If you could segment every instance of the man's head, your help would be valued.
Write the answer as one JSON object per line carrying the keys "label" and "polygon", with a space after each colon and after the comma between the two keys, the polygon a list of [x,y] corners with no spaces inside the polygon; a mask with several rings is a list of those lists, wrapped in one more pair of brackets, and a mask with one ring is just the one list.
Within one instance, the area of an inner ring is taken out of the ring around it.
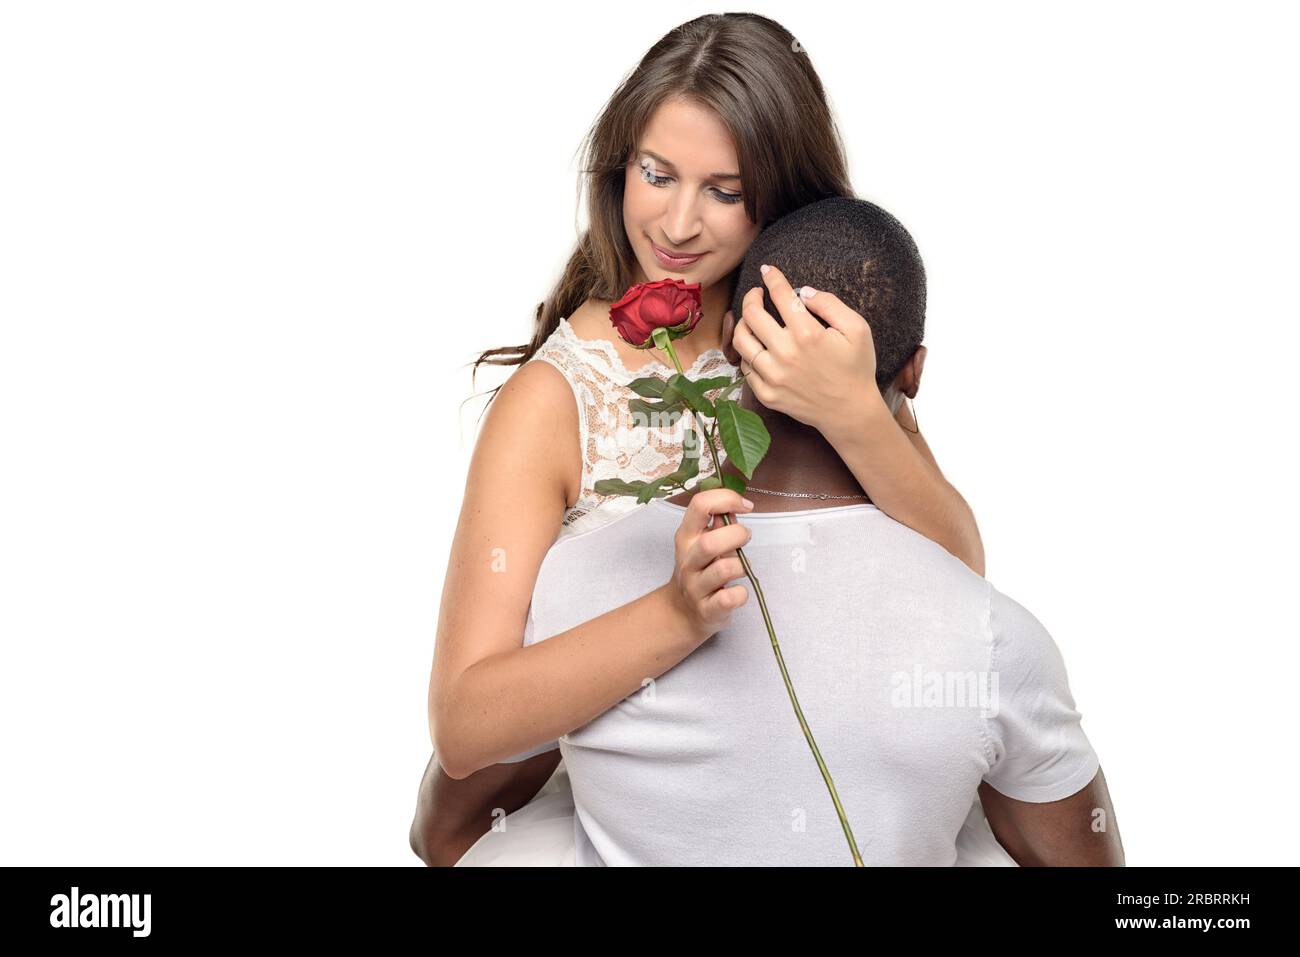
{"label": "man's head", "polygon": [[876,382],[893,413],[905,395],[915,397],[925,350],[920,345],[924,331],[926,284],[923,264],[914,240],[898,220],[882,208],[867,201],[849,197],[833,197],[801,207],[768,226],[751,245],[741,266],[731,311],[739,318],[744,294],[756,286],[763,288],[764,309],[782,325],[781,311],[772,302],[758,269],[764,262],[777,266],[796,290],[803,285],[832,292],[870,324],[877,359]]}

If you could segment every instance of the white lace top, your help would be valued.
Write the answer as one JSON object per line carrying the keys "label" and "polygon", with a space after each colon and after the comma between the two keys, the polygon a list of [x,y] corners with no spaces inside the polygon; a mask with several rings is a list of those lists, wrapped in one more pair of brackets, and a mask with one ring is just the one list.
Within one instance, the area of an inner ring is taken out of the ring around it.
{"label": "white lace top", "polygon": [[[626,368],[613,343],[602,339],[580,339],[566,318],[561,317],[557,328],[528,361],[545,361],[556,367],[571,385],[577,405],[583,464],[580,492],[576,504],[565,511],[558,539],[597,527],[639,507],[633,495],[599,495],[594,488],[597,481],[608,478],[650,481],[676,470],[682,461],[685,430],[696,426],[692,417],[682,416],[672,425],[648,425],[635,418],[627,406],[637,395],[626,385],[634,379],[652,376],[666,381],[676,370],[656,359],[632,372]],[[703,352],[685,373],[691,379],[738,374],[721,349],[713,348]],[[700,458],[699,475],[685,484],[690,488],[713,473],[712,459],[705,447]],[[727,459],[719,441],[717,451],[721,463]],[[720,389],[705,393],[712,399],[719,397]]]}

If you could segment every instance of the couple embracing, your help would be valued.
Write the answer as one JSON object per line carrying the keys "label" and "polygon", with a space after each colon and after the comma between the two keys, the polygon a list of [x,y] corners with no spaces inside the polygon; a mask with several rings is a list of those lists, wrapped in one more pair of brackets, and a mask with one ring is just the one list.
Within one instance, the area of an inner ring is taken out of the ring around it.
{"label": "couple embracing", "polygon": [[[943,475],[903,401],[917,395],[924,361],[925,272],[915,243],[895,217],[852,194],[840,140],[809,57],[777,23],[753,14],[705,15],[670,31],[614,93],[589,135],[586,166],[590,221],[525,346],[487,351],[478,361],[520,365],[492,401],[474,452],[442,597],[428,702],[433,753],[420,788],[411,846],[429,864],[728,865],[851,865],[839,810],[852,824],[856,851],[865,865],[1123,864],[1123,852],[1099,761],[1083,731],[1058,648],[1037,618],[983,577],[983,552],[972,511]],[[743,374],[737,404],[765,424],[771,447],[742,486],[716,480],[739,472],[725,457],[701,457],[697,474],[644,503],[610,492],[610,481],[650,482],[676,472],[687,431],[633,421],[634,379],[671,377],[679,366],[691,380]],[[614,307],[631,288],[674,279],[697,289],[701,314],[670,360],[619,335]],[[800,705],[836,785],[833,804],[774,661],[765,616],[747,585],[742,553],[761,586]]]}

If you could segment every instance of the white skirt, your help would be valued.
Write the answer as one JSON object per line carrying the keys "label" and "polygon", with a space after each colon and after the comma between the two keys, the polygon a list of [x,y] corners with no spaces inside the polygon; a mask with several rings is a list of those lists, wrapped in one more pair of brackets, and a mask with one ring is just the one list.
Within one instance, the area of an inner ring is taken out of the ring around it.
{"label": "white skirt", "polygon": [[[541,867],[576,866],[573,795],[566,767],[562,758],[553,775],[529,803],[498,821],[459,860],[455,866],[481,867],[486,866]],[[977,796],[956,840],[957,857],[953,866],[1018,866],[992,833]]]}

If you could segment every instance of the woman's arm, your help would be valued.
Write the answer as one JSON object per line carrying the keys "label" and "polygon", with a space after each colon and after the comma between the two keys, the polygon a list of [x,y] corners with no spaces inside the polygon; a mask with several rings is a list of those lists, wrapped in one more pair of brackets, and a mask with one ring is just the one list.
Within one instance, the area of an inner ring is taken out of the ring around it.
{"label": "woman's arm", "polygon": [[973,512],[958,490],[945,479],[919,431],[905,402],[894,419],[879,392],[874,387],[864,401],[840,407],[848,410],[821,423],[818,427],[869,495],[874,504],[891,517],[944,547],[982,577],[985,570],[983,545]]}
{"label": "woman's arm", "polygon": [[[428,866],[453,866],[477,840],[490,830],[497,812],[512,813],[532,800],[558,766],[561,752],[554,749],[518,762],[493,764],[461,779],[451,777],[441,765],[437,754],[432,754],[420,782],[415,811],[409,832],[410,849]],[[503,410],[526,392],[533,401],[559,411],[553,420],[556,432],[572,435],[570,443],[554,447],[562,452],[536,459],[528,477],[545,496],[534,512],[517,515],[519,523],[536,525],[536,534],[521,536],[530,541],[553,541],[565,508],[573,494],[565,487],[564,474],[581,474],[581,462],[577,448],[578,424],[572,398],[554,370],[541,369],[542,362],[517,371],[497,399]],[[485,455],[491,452],[503,422],[482,434]],[[505,552],[501,566],[510,572],[510,555]],[[522,646],[522,624],[515,644]],[[504,506],[513,512],[518,502]],[[434,728],[430,709],[431,738]]]}
{"label": "woman's arm", "polygon": [[663,674],[707,640],[668,584],[561,634],[525,647],[521,641],[540,565],[556,538],[568,495],[565,472],[579,467],[578,424],[573,392],[560,372],[545,362],[526,363],[507,380],[488,410],[471,460],[461,511],[450,554],[439,614],[428,700],[430,731],[439,765],[457,780],[581,727],[641,688],[643,679]]}
{"label": "woman's arm", "polygon": [[751,390],[764,405],[820,430],[874,502],[886,514],[946,548],[980,575],[984,575],[983,546],[973,514],[963,497],[943,476],[928,447],[905,408],[900,410],[897,420],[890,414],[876,381],[876,358],[870,324],[832,293],[823,290],[806,299],[798,296],[779,268],[770,265],[762,278],[784,321],[782,326],[765,309],[762,287],[753,287],[743,296],[741,318],[730,337]]}

